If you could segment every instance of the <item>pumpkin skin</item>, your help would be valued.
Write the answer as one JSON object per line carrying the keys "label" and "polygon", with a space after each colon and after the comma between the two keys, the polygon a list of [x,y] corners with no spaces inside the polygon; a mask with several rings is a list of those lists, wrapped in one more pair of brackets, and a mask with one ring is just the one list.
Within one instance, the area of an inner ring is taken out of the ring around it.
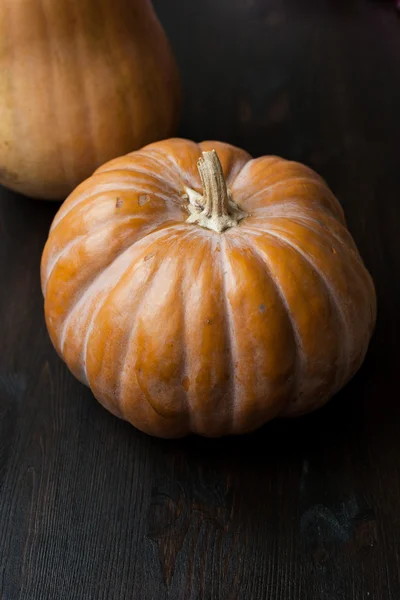
{"label": "pumpkin skin", "polygon": [[168,41],[149,0],[1,0],[0,8],[0,183],[25,195],[47,199],[64,200],[70,192],[104,162],[175,133],[181,105],[179,75]]}
{"label": "pumpkin skin", "polygon": [[[181,437],[191,432],[211,437],[250,432],[277,416],[293,417],[322,407],[355,373],[363,362],[376,321],[375,287],[347,228],[342,208],[322,178],[306,166],[271,155],[253,159],[246,151],[217,141],[198,144],[177,138],[155,143],[105,164],[71,194],[55,216],[42,257],[41,275],[47,327],[54,346],[74,375],[91,389],[104,408],[148,434],[166,438]],[[203,188],[196,162],[213,149],[219,158],[231,200],[241,212],[237,224],[219,232],[191,222],[203,209]]]}

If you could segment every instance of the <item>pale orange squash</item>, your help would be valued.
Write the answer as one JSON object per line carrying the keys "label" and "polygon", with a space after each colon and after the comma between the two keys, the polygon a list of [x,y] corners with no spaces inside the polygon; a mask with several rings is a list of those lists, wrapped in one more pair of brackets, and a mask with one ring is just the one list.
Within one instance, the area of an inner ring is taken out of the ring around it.
{"label": "pale orange squash", "polygon": [[99,166],[108,160],[174,134],[180,112],[180,89],[177,68],[168,41],[149,0],[0,0],[0,183],[27,196],[62,200]]}
{"label": "pale orange squash", "polygon": [[47,326],[55,348],[77,378],[92,389],[95,396],[109,411],[151,435],[173,438],[194,432],[208,437],[252,431],[276,416],[296,416],[320,407],[354,375],[364,360],[376,319],[375,288],[345,223],[342,207],[322,179],[308,167],[273,156],[252,159],[247,152],[227,144],[207,141],[198,145],[183,139],[168,139],[107,163],[73,192],[54,219],[42,259],[42,282]]}

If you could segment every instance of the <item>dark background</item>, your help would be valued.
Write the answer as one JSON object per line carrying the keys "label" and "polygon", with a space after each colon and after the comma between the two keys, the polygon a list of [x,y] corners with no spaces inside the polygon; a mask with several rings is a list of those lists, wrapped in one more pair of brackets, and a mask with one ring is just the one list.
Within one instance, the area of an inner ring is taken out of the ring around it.
{"label": "dark background", "polygon": [[255,155],[274,153],[307,163],[324,176],[344,206],[349,227],[374,278],[378,295],[378,323],[366,362],[356,377],[327,407],[310,416],[292,422],[274,422],[251,436],[213,441],[191,438],[181,441],[164,441],[148,437],[108,414],[69,373],[52,348],[45,328],[39,280],[40,255],[57,205],[29,200],[2,189],[0,199],[0,600],[253,600],[400,600],[400,434],[398,376],[400,368],[400,22],[391,2],[360,0],[158,0],[154,3],[173,45],[182,74],[185,102],[179,135],[197,140],[219,139],[242,146]]}

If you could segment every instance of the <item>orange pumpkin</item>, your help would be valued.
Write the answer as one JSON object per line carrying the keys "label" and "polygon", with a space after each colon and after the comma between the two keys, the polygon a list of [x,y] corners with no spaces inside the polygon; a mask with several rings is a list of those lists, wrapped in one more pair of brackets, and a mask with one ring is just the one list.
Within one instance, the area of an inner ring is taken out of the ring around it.
{"label": "orange pumpkin", "polygon": [[376,319],[375,288],[345,224],[342,208],[323,180],[308,167],[273,156],[254,159],[244,150],[219,142],[195,143],[177,138],[159,142],[105,164],[71,194],[54,219],[42,259],[42,282],[47,326],[55,348],[77,378],[92,389],[95,396],[108,410],[145,432],[160,437],[177,437],[194,432],[208,437],[252,431],[276,416],[296,416],[320,407],[352,377],[364,359]]}
{"label": "orange pumpkin", "polygon": [[168,41],[149,0],[0,0],[0,183],[25,195],[49,199],[62,200],[100,165],[113,158],[174,134],[180,109],[179,75]]}

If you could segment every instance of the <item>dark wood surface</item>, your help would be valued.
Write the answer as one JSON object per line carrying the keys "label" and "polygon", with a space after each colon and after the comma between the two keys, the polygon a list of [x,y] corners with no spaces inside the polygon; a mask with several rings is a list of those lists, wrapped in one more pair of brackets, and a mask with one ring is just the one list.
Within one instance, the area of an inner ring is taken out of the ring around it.
{"label": "dark wood surface", "polygon": [[72,376],[54,352],[45,329],[39,279],[40,255],[57,205],[29,200],[2,189],[0,196],[0,600],[400,600],[400,408],[398,383],[400,353],[400,22],[391,3],[359,0],[157,0],[156,7],[173,45],[182,72],[185,101],[179,135],[197,140],[219,139],[240,145],[255,155],[275,153],[307,163],[323,175],[344,205],[349,227],[374,278],[378,294],[378,323],[366,362],[355,378],[327,407],[310,416],[292,422],[276,422],[244,438],[210,441],[194,438],[171,442],[150,438],[108,414]]}

